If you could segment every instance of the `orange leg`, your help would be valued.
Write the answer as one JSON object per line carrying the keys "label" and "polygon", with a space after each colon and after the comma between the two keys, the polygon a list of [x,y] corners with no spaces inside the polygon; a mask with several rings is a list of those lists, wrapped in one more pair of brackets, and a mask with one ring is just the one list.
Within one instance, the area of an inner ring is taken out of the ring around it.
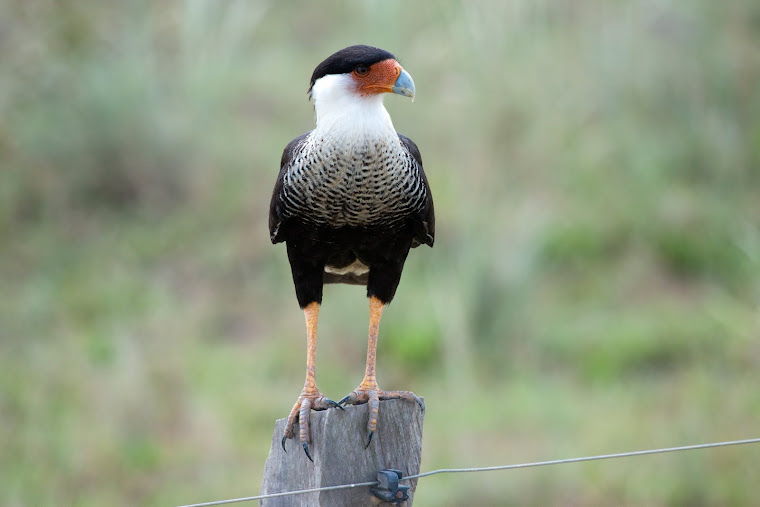
{"label": "orange leg", "polygon": [[377,427],[380,400],[397,399],[414,400],[424,411],[424,405],[421,399],[412,392],[408,391],[382,391],[377,384],[375,373],[376,367],[376,351],[380,320],[385,306],[377,297],[371,296],[369,302],[370,313],[369,322],[369,332],[366,367],[364,378],[358,387],[351,393],[337,403],[342,404],[355,404],[369,403],[369,415],[367,427],[369,434],[366,447],[370,444],[374,433]]}
{"label": "orange leg", "polygon": [[282,441],[282,446],[285,451],[285,441],[295,436],[295,425],[299,422],[299,437],[303,448],[308,458],[313,461],[309,451],[310,433],[309,426],[310,410],[322,410],[335,407],[343,409],[335,402],[325,397],[317,388],[315,374],[315,364],[317,337],[316,335],[320,303],[312,302],[304,308],[307,332],[307,346],[306,377],[303,390],[288,417]]}

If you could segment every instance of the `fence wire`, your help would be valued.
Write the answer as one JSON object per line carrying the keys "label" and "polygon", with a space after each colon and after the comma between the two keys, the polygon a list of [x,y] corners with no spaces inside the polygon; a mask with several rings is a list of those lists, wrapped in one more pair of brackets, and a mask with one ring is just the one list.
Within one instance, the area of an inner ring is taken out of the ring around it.
{"label": "fence wire", "polygon": [[[404,477],[399,481],[407,481],[444,473],[470,473],[505,470],[582,462],[666,453],[702,449],[760,443],[760,438],[698,444],[682,446],[607,454],[518,464],[485,467],[440,469]],[[202,507],[251,501],[279,497],[358,487],[368,487],[378,485],[377,481],[365,482],[298,490],[232,499],[185,505],[179,507]]]}

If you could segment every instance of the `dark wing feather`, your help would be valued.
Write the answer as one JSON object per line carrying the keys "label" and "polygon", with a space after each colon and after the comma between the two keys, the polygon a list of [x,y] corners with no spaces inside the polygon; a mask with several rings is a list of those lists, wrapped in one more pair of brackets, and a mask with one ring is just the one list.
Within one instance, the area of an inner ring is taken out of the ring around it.
{"label": "dark wing feather", "polygon": [[298,137],[292,140],[285,148],[282,155],[279,175],[275,184],[270,204],[269,217],[269,230],[272,243],[277,243],[285,241],[285,220],[282,214],[282,193],[283,179],[288,166],[292,162],[294,153],[309,134],[310,132]]}
{"label": "dark wing feather", "polygon": [[435,225],[434,208],[432,194],[424,171],[420,152],[416,144],[411,139],[398,133],[398,137],[417,163],[419,167],[420,172],[426,192],[426,201],[422,210],[419,215],[419,221],[415,225],[415,235],[413,239],[412,248],[422,244],[426,244],[431,247],[433,246],[435,234]]}

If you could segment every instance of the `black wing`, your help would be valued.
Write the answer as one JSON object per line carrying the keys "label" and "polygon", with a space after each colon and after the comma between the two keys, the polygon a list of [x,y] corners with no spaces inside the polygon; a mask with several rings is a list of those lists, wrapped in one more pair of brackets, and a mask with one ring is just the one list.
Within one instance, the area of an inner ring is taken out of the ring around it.
{"label": "black wing", "polygon": [[293,160],[293,154],[310,133],[309,132],[292,140],[285,148],[282,155],[279,174],[273,190],[272,198],[270,202],[269,219],[269,226],[270,238],[272,243],[277,243],[285,241],[284,218],[282,214],[282,193],[283,179],[287,168]]}
{"label": "black wing", "polygon": [[415,235],[413,239],[412,247],[416,247],[422,244],[426,244],[431,247],[434,245],[435,227],[434,207],[432,195],[423,167],[421,155],[417,146],[411,139],[398,133],[398,137],[417,163],[419,167],[420,172],[426,193],[426,200],[423,208],[419,215],[419,221],[415,225]]}

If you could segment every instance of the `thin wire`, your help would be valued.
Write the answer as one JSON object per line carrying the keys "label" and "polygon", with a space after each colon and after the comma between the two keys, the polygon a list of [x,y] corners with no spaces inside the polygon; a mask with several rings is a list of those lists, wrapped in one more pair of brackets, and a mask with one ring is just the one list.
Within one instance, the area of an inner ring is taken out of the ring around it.
{"label": "thin wire", "polygon": [[[609,459],[683,451],[721,447],[746,444],[760,443],[760,438],[710,443],[646,450],[555,460],[518,464],[488,467],[445,469],[441,469],[404,477],[399,481],[406,481],[444,473],[466,473],[492,471],[534,467]],[[180,507],[202,507],[265,499],[286,496],[333,490],[379,485],[377,481],[367,482],[299,490],[217,501],[186,505]]]}
{"label": "thin wire", "polygon": [[582,462],[627,457],[681,451],[711,448],[754,443],[760,443],[760,438],[701,444],[665,448],[626,452],[593,456],[563,459],[529,463],[498,466],[473,468],[441,469],[409,476],[399,479],[403,481],[415,479],[443,473],[462,473],[504,470],[545,466],[559,464]]}
{"label": "thin wire", "polygon": [[304,494],[331,490],[346,489],[357,487],[375,486],[379,484],[377,480],[371,482],[367,482],[350,484],[315,488],[282,492],[255,496],[224,500],[201,503],[185,505],[179,507],[201,507],[226,504],[265,499],[293,495]]}

